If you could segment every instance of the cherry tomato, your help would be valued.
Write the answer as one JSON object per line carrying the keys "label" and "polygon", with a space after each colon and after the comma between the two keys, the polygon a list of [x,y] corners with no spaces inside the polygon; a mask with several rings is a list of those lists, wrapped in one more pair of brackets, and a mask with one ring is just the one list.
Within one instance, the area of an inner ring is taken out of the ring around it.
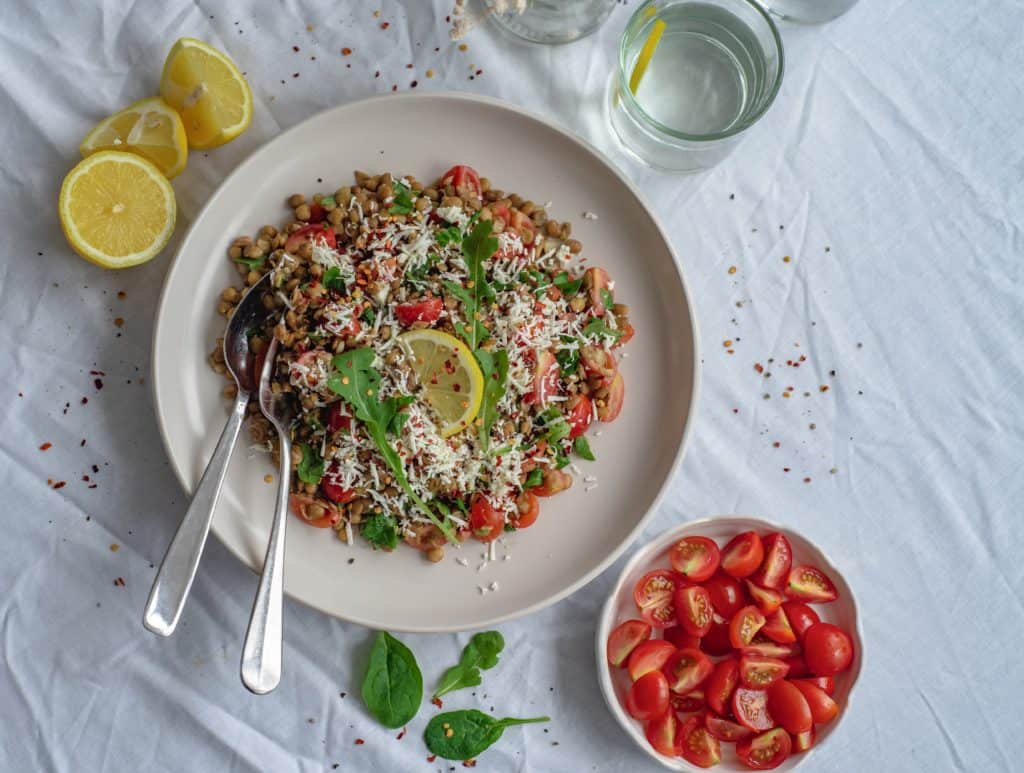
{"label": "cherry tomato", "polygon": [[676,652],[676,648],[669,643],[659,639],[651,639],[641,642],[637,645],[627,659],[627,670],[631,680],[635,681],[644,675],[656,670],[661,670],[663,666]]}
{"label": "cherry tomato", "polygon": [[290,234],[286,240],[284,250],[289,253],[295,253],[303,243],[310,241],[322,243],[330,249],[336,249],[336,235],[332,228],[326,227],[320,223],[315,223],[303,227]]}
{"label": "cherry tomato", "polygon": [[716,656],[730,654],[733,648],[730,638],[729,631],[730,626],[728,622],[713,622],[708,634],[701,639],[700,646],[702,650],[711,655]]}
{"label": "cherry tomato", "polygon": [[808,677],[812,675],[803,654],[798,654],[782,658],[788,667],[787,676],[791,678],[795,678]]}
{"label": "cherry tomato", "polygon": [[602,268],[595,267],[586,269],[583,278],[583,285],[589,296],[592,314],[597,317],[603,316],[606,311],[602,289],[610,292],[609,285],[611,280],[609,274]]}
{"label": "cherry tomato", "polygon": [[756,585],[749,580],[746,580],[746,585],[750,596],[765,615],[770,614],[782,606],[784,599],[782,593],[773,589],[764,588]]}
{"label": "cherry tomato", "polygon": [[538,353],[534,371],[533,390],[523,396],[523,403],[545,405],[550,397],[558,393],[559,369],[555,355],[546,349]]}
{"label": "cherry tomato", "polygon": [[354,489],[347,489],[333,482],[332,478],[332,474],[336,472],[338,465],[333,461],[327,472],[321,480],[321,488],[324,494],[328,499],[337,504],[344,504],[349,502],[355,497],[355,493]]}
{"label": "cherry tomato", "polygon": [[813,726],[811,729],[792,736],[792,753],[801,753],[806,751],[813,747],[816,739],[816,733]]}
{"label": "cherry tomato", "polygon": [[612,348],[617,348],[622,346],[629,342],[634,336],[636,331],[633,325],[627,321],[621,324],[619,330],[621,334],[612,346]]}
{"label": "cherry tomato", "polygon": [[809,680],[795,680],[791,683],[802,694],[808,705],[814,723],[828,723],[840,713],[838,703],[824,690]]}
{"label": "cherry tomato", "polygon": [[699,536],[684,537],[672,547],[669,555],[670,563],[675,570],[689,581],[696,583],[700,583],[712,577],[719,567],[719,551],[715,542],[707,538]]}
{"label": "cherry tomato", "polygon": [[322,205],[316,202],[313,202],[309,204],[310,210],[309,223],[322,223],[326,218],[326,211]]}
{"label": "cherry tomato", "polygon": [[780,643],[792,643],[796,641],[796,636],[783,609],[779,608],[766,617],[766,623],[760,632],[773,641]]}
{"label": "cherry tomato", "polygon": [[413,303],[399,304],[394,307],[396,319],[402,326],[407,327],[417,322],[433,323],[440,317],[443,307],[443,300],[439,297],[429,297]]}
{"label": "cherry tomato", "polygon": [[737,744],[736,752],[741,761],[749,768],[760,770],[773,769],[779,766],[789,756],[792,746],[792,742],[788,733],[780,728],[776,728],[751,738],[745,739]]}
{"label": "cherry tomato", "polygon": [[733,692],[732,703],[732,713],[740,724],[756,732],[762,732],[775,726],[775,722],[768,711],[766,691],[758,690],[743,687],[739,687]]}
{"label": "cherry tomato", "polygon": [[471,191],[476,198],[480,198],[482,194],[482,189],[479,176],[472,167],[464,165],[455,165],[441,176],[441,185],[451,185],[457,191],[461,187]]}
{"label": "cherry tomato", "polygon": [[593,404],[589,397],[578,393],[568,400],[568,412],[565,416],[570,428],[569,438],[574,439],[584,434],[593,419]]}
{"label": "cherry tomato", "polygon": [[763,543],[755,531],[746,531],[733,538],[722,551],[722,567],[723,571],[735,578],[745,578],[754,573],[761,565],[764,554]]}
{"label": "cherry tomato", "polygon": [[629,656],[640,643],[649,639],[653,628],[647,622],[636,619],[631,619],[625,621],[616,627],[609,635],[607,643],[607,657],[609,664],[618,667],[623,666]]}
{"label": "cherry tomato", "polygon": [[812,727],[814,723],[810,707],[801,690],[786,680],[781,680],[772,684],[767,691],[767,705],[772,718],[788,732],[794,734],[804,732]]}
{"label": "cherry tomato", "polygon": [[526,245],[530,245],[534,243],[536,236],[536,226],[530,218],[530,217],[517,210],[512,213],[509,225],[519,233],[521,241]]}
{"label": "cherry tomato", "polygon": [[720,571],[704,583],[704,587],[708,594],[715,613],[727,619],[746,604],[743,588],[737,580]]}
{"label": "cherry tomato", "polygon": [[749,645],[758,631],[764,626],[766,619],[759,609],[752,605],[748,605],[737,612],[732,618],[729,625],[729,639],[734,648],[741,649]]}
{"label": "cherry tomato", "polygon": [[681,756],[692,764],[702,768],[709,768],[721,762],[721,750],[719,740],[708,731],[701,716],[697,715],[689,718],[682,726],[678,732],[678,739],[677,743]]}
{"label": "cherry tomato", "polygon": [[751,578],[755,584],[763,588],[768,588],[780,590],[784,587],[792,564],[792,549],[786,537],[776,531],[763,540],[765,555],[760,568]]}
{"label": "cherry tomato", "polygon": [[678,738],[679,722],[674,712],[668,710],[663,716],[649,721],[645,729],[645,734],[648,741],[655,750],[662,754],[672,757],[677,756],[678,751]]}
{"label": "cherry tomato", "polygon": [[716,664],[704,687],[708,705],[719,715],[726,715],[729,710],[729,706],[733,691],[735,690],[739,681],[739,662],[734,658],[729,658]]}
{"label": "cherry tomato", "polygon": [[677,694],[686,694],[700,687],[710,675],[713,669],[713,665],[709,658],[704,653],[697,649],[690,648],[677,650],[667,659],[662,668],[668,679],[670,689]]}
{"label": "cherry tomato", "polygon": [[712,736],[722,741],[731,743],[739,741],[751,736],[754,731],[735,722],[718,716],[708,711],[704,716],[704,720],[705,726]]}
{"label": "cherry tomato", "polygon": [[766,639],[762,639],[759,634],[750,644],[742,649],[742,653],[762,657],[768,657],[782,659],[790,658],[796,651],[795,646],[777,643]]}
{"label": "cherry tomato", "polygon": [[798,640],[802,641],[806,630],[812,625],[820,620],[818,616],[810,606],[798,601],[787,601],[781,606],[787,618],[794,633]]}
{"label": "cherry tomato", "polygon": [[[310,495],[292,493],[289,498],[290,508],[294,514],[307,524],[319,528],[326,528],[334,526],[340,518],[338,511],[330,504],[322,500],[318,500]],[[310,510],[314,506],[320,506],[324,511],[324,515],[312,517]]]}
{"label": "cherry tomato", "polygon": [[540,506],[539,499],[533,491],[525,490],[516,499],[516,511],[513,521],[513,525],[517,528],[526,528],[534,524],[539,516]]}
{"label": "cherry tomato", "polygon": [[330,405],[328,416],[328,429],[333,433],[342,430],[349,430],[351,426],[352,420],[351,416],[342,413],[341,402]]}
{"label": "cherry tomato", "polygon": [[493,507],[489,500],[478,492],[472,497],[470,511],[470,528],[474,537],[481,542],[490,542],[498,538],[503,533],[505,522],[504,515]]}
{"label": "cherry tomato", "polygon": [[698,585],[678,588],[674,595],[674,603],[678,622],[683,629],[692,636],[700,637],[708,633],[713,622],[713,611],[710,599],[706,590]]}
{"label": "cherry tomato", "polygon": [[621,373],[616,373],[608,387],[608,395],[603,401],[599,399],[596,401],[597,407],[597,416],[600,421],[608,423],[613,421],[617,418],[621,411],[624,400],[624,380]]}
{"label": "cherry tomato", "polygon": [[685,648],[700,648],[700,638],[691,635],[685,631],[682,627],[678,625],[664,629],[663,634],[663,639],[671,643],[676,647],[680,649]]}
{"label": "cherry tomato", "polygon": [[698,689],[683,695],[672,694],[670,698],[670,704],[674,711],[681,713],[690,713],[698,711],[704,707],[706,702],[704,691]]}
{"label": "cherry tomato", "polygon": [[586,374],[590,378],[600,377],[602,386],[610,385],[618,371],[615,356],[603,348],[591,345],[585,345],[580,348],[580,358]]}
{"label": "cherry tomato", "polygon": [[634,599],[641,612],[643,618],[658,628],[665,628],[676,624],[676,619],[673,596],[677,586],[677,582],[673,573],[667,570],[655,570],[644,575],[634,588]]}
{"label": "cherry tomato", "polygon": [[803,642],[805,659],[810,670],[817,676],[830,676],[848,669],[853,659],[853,645],[849,637],[838,627],[830,623],[818,622],[809,627],[805,633]]}
{"label": "cherry tomato", "polygon": [[765,689],[784,677],[788,670],[787,664],[779,659],[749,654],[745,652],[741,657],[739,666],[740,680],[745,687],[756,689]]}
{"label": "cherry tomato", "polygon": [[560,470],[549,468],[544,470],[542,481],[541,485],[531,489],[532,493],[540,497],[549,497],[558,493],[571,487],[573,480],[571,475]]}
{"label": "cherry tomato", "polygon": [[666,677],[659,671],[651,671],[640,678],[632,684],[626,698],[626,710],[633,718],[644,721],[655,719],[663,715],[668,711],[669,701],[669,691]]}
{"label": "cherry tomato", "polygon": [[804,683],[813,685],[821,689],[830,697],[834,694],[834,679],[831,675],[824,677],[810,677],[790,680],[796,683]]}
{"label": "cherry tomato", "polygon": [[835,601],[839,594],[829,577],[816,567],[804,565],[795,567],[789,572],[785,593],[789,598],[806,601],[824,603]]}

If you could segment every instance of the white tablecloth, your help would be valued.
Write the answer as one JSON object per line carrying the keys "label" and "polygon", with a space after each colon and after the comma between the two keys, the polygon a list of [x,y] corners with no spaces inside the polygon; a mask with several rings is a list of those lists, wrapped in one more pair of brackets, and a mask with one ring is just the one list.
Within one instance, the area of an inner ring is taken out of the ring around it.
{"label": "white tablecloth", "polygon": [[[863,676],[841,732],[817,753],[808,768],[828,771],[1013,770],[1024,674],[1021,664],[1024,418],[1019,395],[1024,387],[1024,80],[1024,8],[1018,0],[898,2],[866,0],[837,22],[821,27],[782,26],[788,57],[785,83],[774,107],[727,162],[700,177],[664,177],[631,162],[610,139],[599,108],[619,33],[636,2],[618,8],[597,36],[551,50],[515,45],[488,27],[473,32],[464,53],[447,39],[446,2],[167,2],[41,3],[12,0],[0,7],[2,247],[0,309],[6,340],[0,350],[0,480],[7,492],[0,543],[0,771],[198,771],[433,770],[420,737],[428,705],[400,741],[369,719],[358,698],[359,660],[371,633],[288,602],[285,678],[275,694],[251,697],[238,680],[238,656],[256,579],[214,540],[208,547],[182,625],[169,641],[144,632],[139,618],[155,569],[186,505],[158,438],[147,377],[156,299],[175,245],[147,266],[119,273],[100,270],[73,256],[61,235],[54,209],[60,180],[77,158],[77,143],[98,117],[156,91],[163,56],[179,35],[198,36],[229,52],[247,74],[257,102],[253,128],[229,146],[193,156],[175,185],[180,211],[175,244],[224,174],[267,139],[328,106],[392,89],[457,89],[497,96],[552,117],[605,149],[638,182],[668,226],[697,300],[705,357],[703,396],[688,457],[646,538],[688,518],[734,512],[763,515],[801,528],[841,563],[859,598],[868,648]],[[597,610],[616,574],[615,568],[554,608],[501,627],[509,647],[476,696],[453,694],[448,706],[479,706],[503,715],[551,714],[551,726],[512,731],[479,761],[480,770],[652,770],[606,712],[596,685],[592,641]],[[403,636],[421,659],[428,683],[458,656],[465,635]],[[753,369],[772,358],[770,380]]]}

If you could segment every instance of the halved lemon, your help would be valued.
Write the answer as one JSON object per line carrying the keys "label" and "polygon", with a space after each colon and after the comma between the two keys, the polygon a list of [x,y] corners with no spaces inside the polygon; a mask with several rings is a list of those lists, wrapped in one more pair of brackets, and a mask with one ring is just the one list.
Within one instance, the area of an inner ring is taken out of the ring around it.
{"label": "halved lemon", "polygon": [[172,47],[165,62],[161,78],[160,93],[164,100],[181,114],[189,144],[194,148],[205,149],[221,145],[240,135],[250,124],[252,117],[252,98],[250,88],[239,69],[229,57],[204,42],[191,38],[181,38]]}
{"label": "halved lemon", "polygon": [[64,234],[75,251],[86,260],[107,268],[127,268],[150,260],[165,246],[173,231],[176,215],[176,207],[173,189],[164,175],[153,163],[138,155],[117,151],[99,151],[87,157],[71,170],[64,180],[59,197],[59,215]]}
{"label": "halved lemon", "polygon": [[469,427],[479,412],[483,396],[484,380],[480,367],[470,349],[454,336],[435,329],[408,330],[397,338],[410,356],[412,366],[424,391],[425,397],[442,422],[440,429],[442,437],[449,437]]}
{"label": "halved lemon", "polygon": [[186,167],[188,152],[187,138],[182,120],[179,113],[158,96],[141,100],[106,118],[90,131],[79,146],[83,158],[101,150],[116,150],[136,153],[152,161],[169,179],[181,173]]}

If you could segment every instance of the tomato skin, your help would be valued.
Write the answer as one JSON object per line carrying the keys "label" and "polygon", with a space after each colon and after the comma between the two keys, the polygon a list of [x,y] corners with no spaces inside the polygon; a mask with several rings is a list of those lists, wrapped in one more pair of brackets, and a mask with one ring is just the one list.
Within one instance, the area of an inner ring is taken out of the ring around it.
{"label": "tomato skin", "polygon": [[705,705],[706,701],[704,691],[698,689],[682,695],[673,693],[670,697],[670,704],[674,711],[681,713],[690,713],[701,710]]}
{"label": "tomato skin", "polygon": [[328,430],[333,433],[342,430],[349,430],[351,427],[352,417],[341,413],[341,403],[335,403],[330,406],[328,417]]}
{"label": "tomato skin", "polygon": [[661,754],[672,757],[676,756],[678,752],[678,738],[679,722],[674,712],[668,710],[664,715],[648,722],[645,731],[646,738],[653,748]]}
{"label": "tomato skin", "polygon": [[809,677],[813,674],[807,663],[803,654],[798,654],[783,659],[788,666],[787,677],[794,678]]}
{"label": "tomato skin", "polygon": [[773,769],[782,764],[791,752],[792,742],[788,733],[780,728],[775,728],[751,738],[745,739],[737,744],[736,752],[741,761],[748,767],[752,769],[762,770]]}
{"label": "tomato skin", "polygon": [[350,502],[355,496],[355,491],[352,489],[347,489],[323,479],[321,482],[321,488],[324,494],[328,499],[337,504],[344,504]]}
{"label": "tomato skin", "polygon": [[526,245],[530,245],[534,243],[536,236],[536,226],[530,218],[530,217],[517,210],[512,212],[512,216],[509,225],[518,231],[522,242]]}
{"label": "tomato skin", "polygon": [[723,716],[728,713],[731,697],[739,682],[739,662],[734,658],[729,658],[716,664],[704,687],[707,703],[716,713]]}
{"label": "tomato skin", "polygon": [[513,521],[513,525],[517,528],[527,528],[535,523],[539,516],[540,508],[539,499],[533,491],[525,490],[520,493],[516,499],[516,511]]}
{"label": "tomato skin", "polygon": [[778,643],[766,640],[761,640],[759,635],[748,645],[742,649],[741,653],[761,657],[767,657],[776,658],[784,660],[793,656],[796,651],[795,647],[791,645]]}
{"label": "tomato skin", "polygon": [[649,639],[653,628],[647,622],[636,619],[629,619],[618,625],[609,635],[607,643],[607,658],[610,665],[617,667],[623,667],[629,656],[640,643]]}
{"label": "tomato skin", "polygon": [[754,731],[729,719],[725,719],[710,712],[704,714],[704,724],[710,734],[721,741],[732,743],[742,740],[753,735]]}
{"label": "tomato skin", "polygon": [[321,241],[330,249],[336,249],[336,236],[333,229],[324,227],[322,223],[313,223],[297,230],[289,235],[285,243],[284,250],[289,253],[295,253],[302,244],[308,241]]}
{"label": "tomato skin", "polygon": [[646,674],[656,670],[661,670],[666,661],[676,653],[676,648],[667,642],[655,638],[640,642],[634,649],[627,659],[627,670],[632,681],[636,681]]}
{"label": "tomato skin", "polygon": [[665,628],[676,624],[676,617],[673,598],[677,586],[677,582],[673,573],[667,570],[655,570],[643,576],[634,589],[634,599],[641,612],[643,618],[658,628]]}
{"label": "tomato skin", "polygon": [[806,604],[798,601],[787,601],[781,606],[787,618],[794,633],[798,640],[802,641],[805,633],[808,628],[815,623],[819,622],[820,618],[814,610]]}
{"label": "tomato skin", "polygon": [[441,186],[450,184],[457,192],[459,187],[464,187],[472,191],[476,198],[480,198],[482,194],[482,189],[478,173],[472,167],[465,165],[455,165],[442,175],[441,180]]}
{"label": "tomato skin", "polygon": [[795,683],[804,683],[813,685],[824,691],[829,697],[833,696],[835,687],[833,677],[829,676],[825,677],[810,677],[795,679],[790,679]]}
{"label": "tomato skin", "polygon": [[598,400],[597,409],[597,416],[600,421],[607,423],[614,421],[620,414],[624,401],[624,395],[625,391],[624,380],[621,373],[616,372],[608,387],[609,393],[601,405],[602,401]]}
{"label": "tomato skin", "polygon": [[780,592],[773,589],[764,588],[754,584],[749,580],[745,580],[747,589],[751,598],[764,614],[770,614],[781,607],[785,597]]}
{"label": "tomato skin", "polygon": [[643,721],[655,719],[667,713],[669,704],[669,692],[667,680],[660,671],[651,671],[632,684],[626,699],[626,710],[633,718]]}
{"label": "tomato skin", "polygon": [[791,599],[821,603],[828,603],[836,600],[838,593],[832,581],[825,573],[813,566],[804,565],[795,567],[789,572],[785,593]]}
{"label": "tomato skin", "polygon": [[741,686],[734,691],[732,699],[732,713],[740,724],[756,732],[760,732],[771,729],[776,724],[768,711],[766,691],[747,688]]}
{"label": "tomato skin", "polygon": [[487,498],[478,493],[471,498],[470,517],[470,528],[474,537],[481,542],[490,542],[498,538],[503,533],[505,522],[504,515],[495,509]]}
{"label": "tomato skin", "polygon": [[755,531],[747,531],[738,535],[731,540],[722,551],[722,568],[724,572],[733,577],[739,579],[746,578],[755,572],[761,565],[764,555],[763,541]]}
{"label": "tomato skin", "polygon": [[819,622],[812,625],[805,633],[803,642],[805,659],[810,670],[815,676],[830,676],[843,671],[849,667],[853,659],[853,645],[849,636],[834,624]]}
{"label": "tomato skin", "polygon": [[602,386],[609,386],[618,372],[618,368],[615,356],[603,348],[587,344],[580,348],[580,360],[583,365],[586,375],[591,378],[600,377]]}
{"label": "tomato skin", "polygon": [[767,689],[785,676],[788,671],[788,666],[784,661],[774,658],[759,656],[745,653],[741,656],[739,666],[740,680],[743,686],[754,689]]}
{"label": "tomato skin", "polygon": [[704,587],[708,594],[714,611],[719,615],[728,619],[747,603],[743,588],[737,580],[720,571],[704,583]]}
{"label": "tomato skin", "polygon": [[828,723],[839,714],[839,705],[824,689],[809,681],[799,680],[792,681],[792,685],[802,694],[808,705],[814,723]]}
{"label": "tomato skin", "polygon": [[700,638],[693,636],[688,633],[680,626],[674,626],[664,629],[662,636],[664,640],[669,642],[679,649],[688,648],[700,648]]}
{"label": "tomato skin", "polygon": [[608,289],[611,279],[609,274],[604,269],[596,267],[586,269],[583,278],[583,286],[587,291],[589,296],[592,314],[597,317],[603,316],[607,310],[602,295],[601,290]]}
{"label": "tomato skin", "polygon": [[775,722],[792,734],[802,733],[813,727],[814,722],[810,708],[801,690],[786,680],[780,680],[771,685],[767,692],[767,706]]}
{"label": "tomato skin", "polygon": [[721,751],[719,739],[710,733],[706,727],[703,719],[699,716],[692,716],[679,729],[677,746],[682,757],[692,764],[702,768],[709,768],[721,762]]}
{"label": "tomato skin", "polygon": [[709,631],[713,621],[713,611],[710,599],[706,590],[698,585],[678,588],[674,595],[674,603],[679,624],[690,635],[698,638],[703,636]]}
{"label": "tomato skin", "polygon": [[708,634],[701,638],[700,646],[703,651],[710,655],[716,656],[725,655],[732,653],[733,649],[729,634],[730,626],[728,622],[719,623],[713,622]]}
{"label": "tomato skin", "polygon": [[540,497],[549,497],[566,490],[571,487],[573,480],[571,475],[560,470],[549,468],[544,471],[541,485],[530,489],[533,494]]}
{"label": "tomato skin", "polygon": [[408,327],[417,322],[433,323],[439,319],[443,308],[443,300],[439,297],[429,297],[416,302],[396,305],[394,309],[397,321],[404,327]]}
{"label": "tomato skin", "polygon": [[781,590],[786,583],[792,564],[792,549],[788,540],[784,535],[775,531],[763,540],[765,555],[760,568],[751,578],[755,584],[763,588]]}
{"label": "tomato skin", "polygon": [[792,753],[801,753],[807,751],[814,746],[816,739],[816,732],[813,725],[809,730],[792,736]]}
{"label": "tomato skin", "polygon": [[692,583],[700,583],[711,578],[718,569],[720,558],[719,550],[715,542],[707,538],[699,536],[692,536],[681,539],[672,547],[669,557],[672,568]]}
{"label": "tomato skin", "polygon": [[760,632],[765,636],[775,642],[787,644],[796,642],[796,636],[783,609],[780,607],[766,617],[766,623]]}
{"label": "tomato skin", "polygon": [[593,418],[593,404],[589,397],[578,393],[568,401],[569,410],[565,417],[570,427],[569,438],[574,439],[584,434],[589,426]]}
{"label": "tomato skin", "polygon": [[534,384],[532,392],[525,394],[522,399],[524,403],[546,405],[548,398],[558,393],[559,369],[555,355],[547,349],[538,353],[534,374]]}
{"label": "tomato skin", "polygon": [[666,660],[662,668],[668,679],[670,690],[678,694],[686,694],[700,687],[710,675],[714,666],[706,654],[697,649],[689,648],[677,650]]}
{"label": "tomato skin", "polygon": [[636,332],[634,326],[627,321],[623,323],[620,328],[621,335],[618,339],[612,346],[612,348],[617,348],[622,346],[629,342],[634,337]]}
{"label": "tomato skin", "polygon": [[732,618],[729,625],[729,639],[734,648],[741,649],[751,643],[755,634],[765,625],[766,619],[759,609],[752,605],[748,605],[737,612]]}
{"label": "tomato skin", "polygon": [[[298,494],[292,493],[289,498],[290,508],[294,514],[307,524],[317,528],[326,528],[334,526],[340,518],[338,511],[331,505],[306,494]],[[315,518],[308,517],[308,507],[317,504],[325,509],[325,515]]]}

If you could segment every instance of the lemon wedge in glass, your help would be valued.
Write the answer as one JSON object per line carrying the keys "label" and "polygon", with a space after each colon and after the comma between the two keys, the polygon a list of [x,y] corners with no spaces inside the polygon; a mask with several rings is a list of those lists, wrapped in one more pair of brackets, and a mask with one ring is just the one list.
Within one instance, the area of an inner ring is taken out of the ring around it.
{"label": "lemon wedge in glass", "polygon": [[410,363],[417,376],[427,401],[441,420],[440,432],[443,437],[449,437],[469,427],[478,414],[483,397],[484,377],[472,352],[464,343],[448,333],[433,329],[418,329],[403,333],[397,338],[410,357]]}
{"label": "lemon wedge in glass", "polygon": [[185,170],[188,154],[187,136],[179,113],[158,96],[141,100],[106,118],[90,131],[80,145],[80,152],[84,158],[100,150],[114,150],[131,152],[142,156],[153,162],[167,178],[172,178]]}

